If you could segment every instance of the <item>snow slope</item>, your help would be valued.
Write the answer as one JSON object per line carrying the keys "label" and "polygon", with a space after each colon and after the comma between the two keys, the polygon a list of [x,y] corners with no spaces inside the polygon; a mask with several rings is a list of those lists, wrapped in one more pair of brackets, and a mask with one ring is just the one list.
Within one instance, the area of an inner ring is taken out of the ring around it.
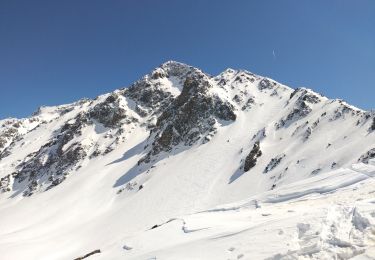
{"label": "snow slope", "polygon": [[0,244],[1,259],[74,259],[93,252],[87,259],[357,259],[374,259],[374,223],[375,219],[374,182],[375,167],[371,164],[375,154],[375,115],[351,106],[340,100],[331,100],[305,88],[295,90],[269,79],[241,70],[228,69],[219,75],[213,77],[193,67],[177,62],[167,62],[130,86],[101,96],[93,100],[81,100],[75,103],[56,107],[43,107],[27,119],[8,119],[0,121]]}
{"label": "snow slope", "polygon": [[126,259],[277,259],[375,259],[375,207],[374,188],[375,166],[354,165],[355,169],[343,169],[319,175],[270,192],[263,193],[241,202],[171,219],[159,227],[122,239],[123,248],[126,252],[118,250],[119,244],[108,245],[108,255],[102,254],[109,259],[119,259],[126,256]]}

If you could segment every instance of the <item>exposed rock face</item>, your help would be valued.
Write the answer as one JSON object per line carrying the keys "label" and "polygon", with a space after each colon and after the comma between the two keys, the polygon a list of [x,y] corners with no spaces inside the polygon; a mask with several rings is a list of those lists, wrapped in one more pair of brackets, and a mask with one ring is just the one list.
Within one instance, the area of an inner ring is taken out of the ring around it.
{"label": "exposed rock face", "polygon": [[154,138],[151,150],[146,157],[144,161],[149,163],[151,156],[156,155],[162,151],[170,151],[174,145],[182,144],[188,147],[206,136],[214,133],[216,129],[215,124],[219,121],[236,121],[236,116],[233,105],[226,101],[221,100],[219,97],[208,92],[212,87],[206,75],[200,73],[196,73],[186,79],[181,93],[161,115],[157,121],[156,128],[150,133]]}
{"label": "exposed rock face", "polygon": [[260,148],[260,144],[259,141],[255,143],[252,149],[248,155],[245,160],[244,169],[245,173],[246,172],[253,168],[256,164],[257,160],[262,154],[262,152]]}
{"label": "exposed rock face", "polygon": [[193,67],[179,62],[173,61],[168,61],[163,64],[158,68],[153,71],[161,71],[165,72],[163,73],[167,78],[176,77],[182,79],[183,79],[194,73],[196,73],[200,71],[199,69]]}
{"label": "exposed rock face", "polygon": [[[5,157],[11,154],[10,150],[12,149],[16,142],[21,141],[24,133],[28,131],[32,131],[33,129],[37,128],[46,121],[40,121],[39,118],[32,117],[25,119],[12,119],[0,120],[0,161]],[[29,127],[25,128],[25,123]]]}
{"label": "exposed rock face", "polygon": [[169,61],[152,71],[150,75],[147,75],[140,80],[137,81],[128,88],[123,90],[123,95],[126,97],[131,99],[136,102],[136,111],[142,118],[151,115],[160,116],[160,113],[170,105],[175,98],[175,94],[170,91],[172,90],[167,88],[161,83],[164,78],[172,81],[176,84],[180,84],[182,85],[186,78],[190,75],[201,72],[197,69],[181,63]]}
{"label": "exposed rock face", "polygon": [[18,128],[19,128],[21,124],[19,121],[15,120],[11,120],[4,122],[5,123],[1,126],[0,133],[0,160],[1,158],[1,153],[6,149],[8,145],[10,145],[13,140],[14,139],[19,135]]}
{"label": "exposed rock face", "polygon": [[283,118],[276,124],[276,128],[287,127],[292,123],[295,121],[305,117],[312,111],[312,109],[309,104],[316,104],[320,102],[321,100],[316,94],[312,93],[306,89],[297,89],[291,94],[290,99],[292,99],[296,96],[297,96],[296,100],[292,109],[288,115],[284,118]]}
{"label": "exposed rock face", "polygon": [[279,155],[274,158],[272,158],[268,165],[266,167],[264,171],[264,173],[267,173],[271,171],[279,165],[282,160],[286,155],[284,154],[280,154],[282,155]]}
{"label": "exposed rock face", "polygon": [[[216,126],[225,121],[233,122],[236,118],[234,105],[209,90],[213,88],[210,77],[198,69],[178,62],[167,62],[127,88],[113,92],[105,97],[99,97],[94,100],[83,100],[70,105],[57,107],[51,112],[48,107],[42,107],[35,113],[30,121],[48,113],[54,113],[46,118],[63,117],[78,107],[82,110],[72,119],[68,119],[64,125],[54,132],[52,137],[36,151],[29,154],[17,164],[13,173],[7,175],[0,180],[0,191],[5,192],[13,190],[21,193],[25,196],[29,196],[38,191],[47,190],[63,182],[69,174],[79,168],[84,159],[93,159],[99,156],[104,156],[114,150],[119,141],[122,134],[136,127],[146,127],[150,132],[150,144],[144,160],[148,161],[162,151],[169,151],[175,146],[180,145],[189,146],[199,141],[206,142],[216,133]],[[20,135],[18,129],[21,123],[17,120],[2,121],[8,125],[0,127],[0,159],[11,153],[6,149],[12,146],[12,142]],[[106,147],[99,147],[98,143],[93,142],[88,145],[75,140],[91,125],[101,123],[105,128],[98,127],[98,133],[109,132],[103,137],[108,139]]]}
{"label": "exposed rock face", "polygon": [[311,109],[305,102],[301,102],[300,104],[293,108],[293,110],[288,114],[286,118],[280,120],[279,125],[278,123],[277,128],[284,127],[282,126],[287,126],[292,122],[299,119],[304,117],[308,115],[312,110]]}
{"label": "exposed rock face", "polygon": [[62,182],[71,169],[79,162],[86,157],[86,153],[83,147],[78,143],[69,144],[69,147],[63,147],[66,145],[76,136],[81,134],[81,129],[89,122],[86,116],[81,112],[72,123],[67,123],[63,126],[52,140],[40,148],[37,152],[28,155],[26,160],[19,165],[16,172],[12,174],[16,183],[25,183],[27,189],[23,192],[24,196],[31,196],[36,189],[48,189]]}
{"label": "exposed rock face", "polygon": [[370,128],[370,131],[375,131],[375,118],[373,118],[373,120],[372,124]]}
{"label": "exposed rock face", "polygon": [[247,111],[251,109],[253,104],[255,104],[255,100],[254,97],[250,97],[242,107],[241,110],[243,111],[247,110]]}
{"label": "exposed rock face", "polygon": [[142,117],[146,117],[148,115],[158,114],[161,110],[165,108],[173,101],[174,97],[172,94],[153,84],[146,79],[141,79],[143,80],[138,81],[129,87],[129,89],[124,90],[124,96],[125,96],[133,100],[137,103],[136,110],[138,114]]}
{"label": "exposed rock face", "polygon": [[0,179],[0,192],[6,192],[11,191],[10,184],[11,186],[11,177],[9,174],[5,176]]}
{"label": "exposed rock face", "polygon": [[312,128],[308,127],[305,132],[303,138],[304,141],[307,141],[310,137],[312,133]]}
{"label": "exposed rock face", "polygon": [[340,105],[334,112],[331,118],[329,119],[332,121],[337,120],[341,118],[345,118],[346,115],[351,114],[353,117],[356,113],[356,111],[351,107],[347,105],[347,104],[340,100],[341,101],[338,101]]}
{"label": "exposed rock face", "polygon": [[105,126],[108,127],[112,127],[112,128],[120,126],[122,120],[126,118],[126,113],[125,109],[121,107],[120,102],[120,100],[117,94],[112,94],[103,102],[98,104],[92,108],[89,112],[89,116],[94,119],[101,123]]}
{"label": "exposed rock face", "polygon": [[304,101],[311,104],[316,104],[320,102],[321,101],[320,97],[306,89],[302,88],[298,88],[291,94],[290,98],[293,98],[296,94],[300,94],[299,95],[298,101]]}
{"label": "exposed rock face", "polygon": [[375,158],[375,148],[372,149],[368,151],[359,158],[358,161],[361,162],[368,164],[370,160]]}
{"label": "exposed rock face", "polygon": [[275,87],[277,85],[276,82],[274,82],[266,78],[265,78],[261,80],[258,85],[259,90],[271,89]]}
{"label": "exposed rock face", "polygon": [[14,128],[8,128],[10,129],[6,129],[6,131],[5,131],[1,134],[0,141],[0,148],[4,148],[7,142],[7,139],[11,139],[10,138],[15,136],[17,134],[17,130]]}

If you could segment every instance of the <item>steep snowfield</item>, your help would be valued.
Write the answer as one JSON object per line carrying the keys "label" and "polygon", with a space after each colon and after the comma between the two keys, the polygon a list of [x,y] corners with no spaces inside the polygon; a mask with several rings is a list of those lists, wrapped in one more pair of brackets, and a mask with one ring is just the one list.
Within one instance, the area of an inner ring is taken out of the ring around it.
{"label": "steep snowfield", "polygon": [[[56,107],[43,107],[29,119],[10,119],[0,121],[0,259],[74,259],[98,250],[102,252],[90,255],[87,259],[352,259],[375,259],[375,229],[375,167],[372,160],[375,156],[375,117],[373,113],[360,110],[338,100],[330,100],[308,89],[294,89],[246,71],[228,69],[216,77],[212,77],[195,68],[177,62],[167,62],[128,88],[100,96],[94,100],[82,100],[75,103]],[[246,164],[251,165],[246,172]]]}

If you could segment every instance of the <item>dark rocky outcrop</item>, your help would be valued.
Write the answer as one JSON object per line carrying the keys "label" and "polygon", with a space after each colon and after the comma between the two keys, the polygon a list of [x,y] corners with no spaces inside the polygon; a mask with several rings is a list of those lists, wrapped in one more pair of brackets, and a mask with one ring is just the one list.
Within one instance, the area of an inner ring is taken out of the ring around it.
{"label": "dark rocky outcrop", "polygon": [[291,93],[290,98],[291,100],[297,93],[299,96],[299,100],[305,101],[308,103],[312,104],[316,104],[320,102],[321,100],[319,96],[315,93],[304,88],[297,88]]}
{"label": "dark rocky outcrop", "polygon": [[[38,128],[42,124],[46,121],[41,122],[38,118],[32,117],[28,119],[9,119],[3,121],[0,127],[0,160],[10,155],[16,143],[22,140],[26,130],[30,132]],[[33,123],[35,127],[27,129],[23,128],[25,123],[28,124]]]}
{"label": "dark rocky outcrop", "polygon": [[51,140],[51,141],[42,146],[37,152],[28,155],[24,161],[17,166],[17,171],[11,175],[16,183],[22,183],[25,185],[16,185],[20,189],[24,189],[23,194],[25,196],[29,196],[33,194],[36,189],[49,189],[61,183],[65,179],[67,174],[80,162],[86,157],[86,150],[78,143],[73,143],[67,147],[63,147],[66,145],[76,136],[81,135],[81,129],[90,122],[84,113],[79,113],[72,122],[66,122]]}
{"label": "dark rocky outcrop", "polygon": [[119,98],[117,94],[111,94],[111,95],[107,97],[105,101],[94,106],[88,113],[90,118],[92,118],[103,124],[104,126],[113,128],[116,127],[120,126],[122,120],[126,118],[126,113],[125,109],[120,106],[120,103]]}
{"label": "dark rocky outcrop", "polygon": [[174,101],[175,97],[169,90],[164,88],[158,79],[167,78],[174,78],[177,82],[181,82],[182,85],[184,81],[189,75],[196,73],[202,73],[197,69],[182,63],[172,61],[168,61],[153,71],[148,75],[137,81],[128,88],[123,90],[123,95],[128,98],[132,99],[137,104],[135,110],[141,117],[145,117],[148,115],[154,115],[159,116],[161,112],[169,106]]}
{"label": "dark rocky outcrop", "polygon": [[309,139],[312,133],[312,128],[311,127],[307,127],[307,128],[303,136],[303,140],[306,141]]}
{"label": "dark rocky outcrop", "polygon": [[311,113],[312,109],[309,104],[316,104],[320,102],[321,102],[321,100],[319,96],[312,92],[306,89],[296,89],[291,95],[290,99],[291,99],[296,96],[297,97],[296,99],[293,107],[289,113],[286,117],[281,119],[276,125],[277,130],[278,129],[282,127],[287,127],[292,123],[297,120],[301,119],[305,117],[309,114]]}
{"label": "dark rocky outcrop", "polygon": [[98,249],[96,250],[95,250],[81,257],[76,258],[73,260],[82,260],[88,258],[88,257],[93,255],[96,254],[101,253],[101,251],[102,250]]}
{"label": "dark rocky outcrop", "polygon": [[6,192],[11,191],[10,184],[11,179],[11,175],[9,174],[5,176],[0,179],[0,192]]}
{"label": "dark rocky outcrop", "polygon": [[279,165],[282,160],[286,155],[284,154],[283,154],[276,156],[277,157],[271,159],[271,160],[268,164],[264,170],[264,173],[267,173],[271,171]]}
{"label": "dark rocky outcrop", "polygon": [[208,135],[212,134],[216,131],[215,124],[219,121],[234,121],[236,118],[233,105],[226,101],[221,100],[219,97],[209,93],[209,89],[213,87],[209,82],[207,76],[200,73],[196,73],[186,79],[181,93],[163,112],[158,119],[155,129],[152,130],[150,136],[154,137],[151,149],[142,162],[149,162],[151,157],[158,154],[162,151],[170,151],[174,145],[182,144],[186,146],[190,146]]}
{"label": "dark rocky outcrop", "polygon": [[174,96],[169,92],[157,86],[152,84],[148,80],[144,79],[139,81],[138,81],[131,85],[128,89],[124,90],[124,96],[129,98],[135,101],[137,105],[136,112],[142,117],[149,115],[159,114],[161,110],[165,109],[174,99]]}
{"label": "dark rocky outcrop", "polygon": [[0,133],[0,152],[4,149],[6,148],[7,144],[11,143],[12,139],[18,136],[18,132],[17,127],[11,126],[10,126],[6,128]]}
{"label": "dark rocky outcrop", "polygon": [[252,108],[253,107],[251,106],[255,104],[255,100],[254,97],[250,97],[242,107],[241,109],[242,111],[249,110]]}
{"label": "dark rocky outcrop", "polygon": [[322,169],[320,168],[318,168],[314,170],[311,172],[311,175],[316,175],[322,171]]}
{"label": "dark rocky outcrop", "polygon": [[358,162],[362,162],[368,164],[370,160],[375,158],[375,148],[374,148],[372,149],[371,149],[362,155],[361,156],[358,160]]}
{"label": "dark rocky outcrop", "polygon": [[330,121],[332,121],[337,120],[341,118],[346,118],[344,117],[348,114],[352,114],[350,115],[354,116],[356,115],[358,111],[355,111],[352,107],[348,106],[345,102],[341,101],[338,101],[340,105],[339,106],[333,113],[333,114],[330,119]]}
{"label": "dark rocky outcrop", "polygon": [[262,152],[260,148],[260,143],[258,142],[256,142],[253,147],[249,154],[248,155],[245,160],[244,169],[245,173],[254,167],[255,167],[257,160],[262,154]]}
{"label": "dark rocky outcrop", "polygon": [[287,126],[292,122],[296,120],[298,120],[308,115],[312,110],[305,102],[301,102],[300,104],[293,108],[291,112],[285,118],[281,119],[277,125],[276,124],[277,129],[282,127]]}
{"label": "dark rocky outcrop", "polygon": [[258,89],[260,90],[271,89],[275,86],[276,86],[276,82],[274,82],[266,78],[265,78],[261,80],[258,85]]}
{"label": "dark rocky outcrop", "polygon": [[375,131],[375,118],[374,116],[372,123],[372,125],[370,127],[370,131]]}

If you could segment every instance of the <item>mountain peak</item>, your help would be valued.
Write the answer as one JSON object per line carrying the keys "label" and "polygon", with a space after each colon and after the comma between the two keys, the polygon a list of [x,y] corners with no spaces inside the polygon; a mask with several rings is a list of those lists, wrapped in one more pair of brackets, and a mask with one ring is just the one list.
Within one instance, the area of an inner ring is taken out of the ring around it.
{"label": "mountain peak", "polygon": [[[308,89],[302,88],[293,90],[269,78],[258,76],[243,70],[228,69],[216,77],[211,77],[198,69],[180,62],[167,61],[129,87],[102,95],[92,100],[83,100],[71,104],[52,107],[43,107],[32,117],[19,120],[0,120],[0,212],[1,216],[0,249],[3,259],[41,259],[76,259],[85,250],[95,250],[102,259],[143,259],[149,256],[159,257],[159,252],[149,241],[161,241],[166,248],[171,248],[170,234],[178,234],[188,251],[201,251],[191,249],[191,232],[201,238],[201,234],[228,239],[229,228],[221,229],[221,235],[212,233],[211,224],[217,220],[231,227],[239,221],[227,217],[238,212],[237,207],[223,208],[220,204],[246,200],[246,218],[244,232],[253,231],[253,223],[247,219],[255,217],[263,220],[253,236],[257,236],[275,215],[285,220],[285,213],[295,217],[296,227],[292,229],[288,218],[287,236],[282,236],[279,223],[274,224],[280,241],[300,235],[301,239],[321,232],[321,221],[301,223],[302,210],[312,208],[311,215],[317,214],[315,207],[305,207],[310,195],[319,196],[326,202],[328,210],[320,210],[331,221],[332,200],[326,196],[335,196],[336,186],[348,195],[343,215],[348,217],[344,222],[350,224],[347,234],[362,229],[371,234],[368,220],[358,215],[357,208],[365,202],[356,200],[351,195],[364,188],[363,182],[375,180],[368,175],[375,170],[369,167],[375,158],[375,114],[358,112],[340,101],[330,100]],[[220,219],[201,222],[187,220],[194,210],[209,218],[217,214]],[[301,204],[296,211],[287,211],[285,207],[288,199],[295,205],[297,199]],[[368,169],[364,174],[347,169],[360,161],[360,169]],[[346,255],[351,247],[337,247],[335,243],[332,248]],[[279,249],[277,254],[251,259],[279,259]],[[372,181],[365,193],[370,198],[374,186]],[[233,241],[213,239],[226,246]],[[291,256],[297,259],[304,251]],[[45,204],[43,211],[34,210]],[[314,257],[328,259],[325,254]],[[222,209],[208,211],[217,206]],[[228,251],[242,252],[236,248]],[[22,196],[31,196],[26,201]],[[69,243],[78,240],[83,243]]]}
{"label": "mountain peak", "polygon": [[178,61],[173,60],[169,60],[165,62],[160,65],[159,67],[165,68],[169,67],[173,67],[177,66],[182,67],[191,67],[191,68],[193,67],[189,65]]}
{"label": "mountain peak", "polygon": [[174,61],[170,60],[170,61],[165,62],[160,65],[154,69],[148,74],[143,78],[147,80],[149,79],[154,80],[166,78],[186,78],[187,75],[194,73],[198,73],[205,74],[199,69],[181,62]]}

